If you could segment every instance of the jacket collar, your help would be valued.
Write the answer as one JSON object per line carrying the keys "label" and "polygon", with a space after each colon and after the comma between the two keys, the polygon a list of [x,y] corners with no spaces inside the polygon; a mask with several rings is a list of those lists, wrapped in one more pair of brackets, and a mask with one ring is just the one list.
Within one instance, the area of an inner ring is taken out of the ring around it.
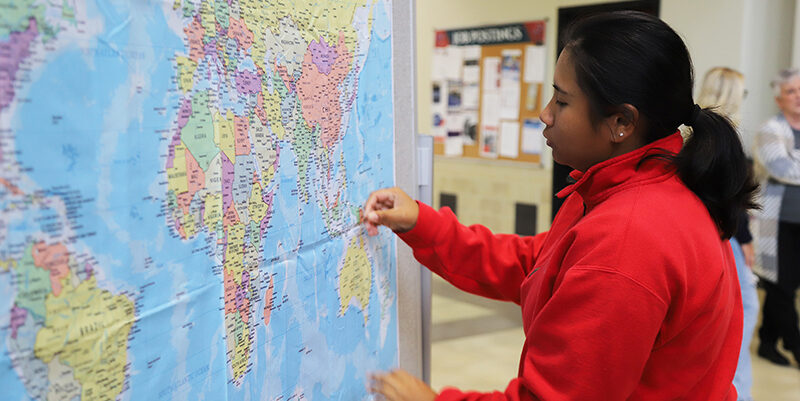
{"label": "jacket collar", "polygon": [[591,167],[585,172],[574,170],[569,174],[576,182],[560,191],[556,196],[562,198],[576,192],[582,197],[587,207],[591,208],[601,202],[614,193],[630,186],[643,184],[647,182],[655,182],[666,179],[675,174],[674,167],[661,159],[653,158],[637,166],[644,156],[667,152],[671,154],[677,154],[683,146],[683,140],[679,131],[673,134],[635,150],[599,163]]}

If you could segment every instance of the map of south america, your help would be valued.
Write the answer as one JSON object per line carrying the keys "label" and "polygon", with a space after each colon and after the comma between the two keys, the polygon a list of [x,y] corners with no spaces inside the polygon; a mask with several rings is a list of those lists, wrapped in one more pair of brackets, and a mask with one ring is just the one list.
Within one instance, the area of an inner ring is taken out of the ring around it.
{"label": "map of south america", "polygon": [[397,328],[394,244],[387,232],[372,239],[358,225],[358,208],[372,189],[394,184],[390,3],[386,0],[330,1],[179,0],[158,2],[0,0],[0,214],[0,291],[11,296],[0,304],[0,380],[13,399],[367,399],[364,382],[369,371],[389,369],[397,364]]}

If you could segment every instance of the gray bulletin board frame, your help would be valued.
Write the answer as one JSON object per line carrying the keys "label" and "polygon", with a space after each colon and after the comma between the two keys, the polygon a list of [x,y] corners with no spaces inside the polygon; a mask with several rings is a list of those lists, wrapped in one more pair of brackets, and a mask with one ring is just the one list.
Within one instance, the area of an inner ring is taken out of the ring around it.
{"label": "gray bulletin board frame", "polygon": [[[392,37],[395,177],[396,185],[415,198],[419,197],[419,176],[420,172],[417,148],[416,127],[416,81],[415,0],[393,0],[392,5]],[[430,293],[427,285],[423,289],[425,275],[420,266],[414,259],[410,248],[396,238],[397,271],[399,367],[419,378],[423,378],[427,381],[429,377],[429,328]],[[424,174],[432,174],[429,170]]]}

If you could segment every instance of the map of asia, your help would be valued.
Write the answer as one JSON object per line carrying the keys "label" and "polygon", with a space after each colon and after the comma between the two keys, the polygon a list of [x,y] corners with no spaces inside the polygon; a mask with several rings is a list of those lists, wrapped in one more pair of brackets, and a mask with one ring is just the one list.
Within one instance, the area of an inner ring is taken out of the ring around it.
{"label": "map of asia", "polygon": [[367,400],[366,384],[368,372],[390,369],[398,364],[395,243],[388,232],[370,238],[358,224],[360,207],[373,189],[394,185],[391,32],[390,0],[0,0],[0,376],[1,398],[12,400]]}

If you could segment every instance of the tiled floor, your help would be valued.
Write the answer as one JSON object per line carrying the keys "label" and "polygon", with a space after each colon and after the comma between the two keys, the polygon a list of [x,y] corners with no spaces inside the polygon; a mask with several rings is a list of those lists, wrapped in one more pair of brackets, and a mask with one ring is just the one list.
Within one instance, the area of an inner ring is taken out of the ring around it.
{"label": "tiled floor", "polygon": [[[488,300],[463,293],[434,276],[432,310],[432,355],[431,378],[433,387],[438,390],[446,386],[483,391],[503,390],[511,379],[516,376],[519,358],[524,338],[521,327],[520,312],[516,305]],[[800,401],[800,370],[796,367],[778,367],[756,356],[757,335],[752,346],[754,383],[753,396],[756,401]]]}

